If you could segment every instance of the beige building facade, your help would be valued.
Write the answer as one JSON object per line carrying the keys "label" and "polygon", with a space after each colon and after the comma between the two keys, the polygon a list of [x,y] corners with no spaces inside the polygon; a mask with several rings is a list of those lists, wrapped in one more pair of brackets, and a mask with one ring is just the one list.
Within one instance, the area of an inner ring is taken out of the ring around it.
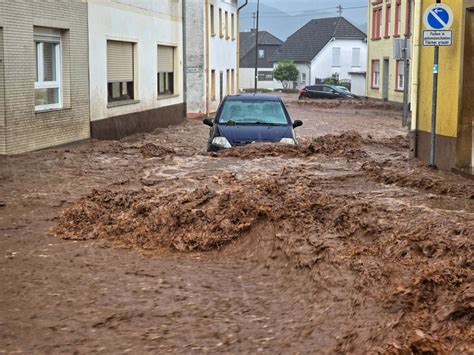
{"label": "beige building facade", "polygon": [[59,6],[53,1],[14,1],[0,0],[0,154],[15,154],[68,143],[89,138],[90,134],[89,109],[89,74],[87,3],[79,1],[70,1],[67,6]]}
{"label": "beige building facade", "polygon": [[371,98],[381,99],[393,102],[403,103],[403,92],[405,80],[404,69],[404,62],[402,59],[404,39],[408,32],[408,19],[409,15],[408,6],[410,0],[369,0],[368,13],[368,55],[366,89],[366,95]]}

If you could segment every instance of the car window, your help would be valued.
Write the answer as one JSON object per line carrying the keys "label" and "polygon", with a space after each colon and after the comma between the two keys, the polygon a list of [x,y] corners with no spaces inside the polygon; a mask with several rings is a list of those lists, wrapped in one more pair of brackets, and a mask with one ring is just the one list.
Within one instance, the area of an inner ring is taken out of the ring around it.
{"label": "car window", "polygon": [[322,86],[318,85],[317,86],[313,86],[315,91],[323,91]]}
{"label": "car window", "polygon": [[314,91],[318,90],[317,89],[317,86],[309,86],[308,89]]}
{"label": "car window", "polygon": [[289,124],[282,103],[277,101],[239,101],[234,100],[230,101],[225,101],[218,119],[218,122],[222,124],[248,124],[263,123],[283,125]]}

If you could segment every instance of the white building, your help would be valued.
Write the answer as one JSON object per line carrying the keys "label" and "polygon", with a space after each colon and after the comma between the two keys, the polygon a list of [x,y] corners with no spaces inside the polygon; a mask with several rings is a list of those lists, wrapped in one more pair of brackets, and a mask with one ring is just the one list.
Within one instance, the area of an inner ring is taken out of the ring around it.
{"label": "white building", "polygon": [[342,17],[312,20],[288,38],[275,55],[271,58],[275,68],[279,61],[286,60],[294,61],[300,73],[296,84],[298,88],[317,83],[326,78],[336,77],[340,80],[350,81],[352,72],[366,72],[367,45],[366,34]]}
{"label": "white building", "polygon": [[117,139],[133,133],[151,131],[157,128],[180,122],[184,119],[185,114],[183,78],[183,41],[182,0],[163,0],[157,1],[135,0],[116,0],[110,1],[88,0],[90,107],[91,131],[92,138]]}
{"label": "white building", "polygon": [[255,85],[255,69],[256,59],[258,64],[257,75],[257,89],[272,90],[276,87],[273,78],[273,63],[269,60],[283,43],[281,40],[266,31],[259,31],[258,36],[258,54],[256,51],[256,29],[249,32],[240,32],[240,57],[239,80],[239,89],[242,91],[253,89]]}
{"label": "white building", "polygon": [[220,103],[225,96],[237,93],[237,59],[238,13],[237,0],[187,0],[186,5],[185,21],[186,33],[186,59],[187,110],[189,115],[206,115],[216,111]]}

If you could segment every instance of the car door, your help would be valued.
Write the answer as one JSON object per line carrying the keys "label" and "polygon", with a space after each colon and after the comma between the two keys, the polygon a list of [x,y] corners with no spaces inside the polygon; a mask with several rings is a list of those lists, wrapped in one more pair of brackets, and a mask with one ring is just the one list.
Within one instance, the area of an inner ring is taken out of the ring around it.
{"label": "car door", "polygon": [[324,98],[324,90],[322,85],[315,85],[314,88],[315,96],[313,97],[318,98]]}
{"label": "car door", "polygon": [[333,99],[337,97],[335,90],[329,86],[324,86],[323,90],[324,92],[324,97],[327,99]]}
{"label": "car door", "polygon": [[317,87],[313,86],[309,86],[305,88],[307,89],[306,90],[308,97],[312,98],[316,98],[317,97],[317,93],[315,89]]}

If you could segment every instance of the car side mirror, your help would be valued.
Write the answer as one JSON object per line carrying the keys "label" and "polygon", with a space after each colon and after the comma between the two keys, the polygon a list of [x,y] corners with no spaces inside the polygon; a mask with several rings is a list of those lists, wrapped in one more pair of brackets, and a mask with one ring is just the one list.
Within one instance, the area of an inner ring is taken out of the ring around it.
{"label": "car side mirror", "polygon": [[210,127],[213,127],[214,124],[212,120],[208,118],[207,118],[203,120],[203,124],[204,124]]}
{"label": "car side mirror", "polygon": [[295,120],[293,123],[293,128],[295,128],[299,127],[303,125],[303,122],[300,120]]}

